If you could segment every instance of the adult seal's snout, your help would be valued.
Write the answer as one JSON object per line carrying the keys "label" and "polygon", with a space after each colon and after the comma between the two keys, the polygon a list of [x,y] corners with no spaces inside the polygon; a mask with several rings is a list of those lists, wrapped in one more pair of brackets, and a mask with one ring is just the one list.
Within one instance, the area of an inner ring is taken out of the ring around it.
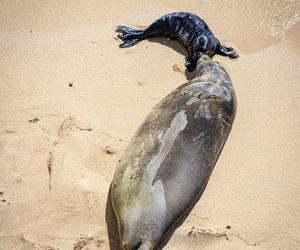
{"label": "adult seal's snout", "polygon": [[116,32],[121,33],[117,36],[124,41],[120,46],[122,48],[130,47],[142,40],[153,37],[164,37],[178,40],[187,50],[188,54],[186,65],[188,71],[193,71],[196,67],[197,61],[203,54],[212,57],[216,54],[233,58],[237,58],[238,56],[237,52],[232,48],[221,45],[220,41],[216,38],[203,19],[193,14],[184,12],[177,12],[164,15],[150,25],[149,27],[143,30],[130,28],[126,26],[117,26]]}

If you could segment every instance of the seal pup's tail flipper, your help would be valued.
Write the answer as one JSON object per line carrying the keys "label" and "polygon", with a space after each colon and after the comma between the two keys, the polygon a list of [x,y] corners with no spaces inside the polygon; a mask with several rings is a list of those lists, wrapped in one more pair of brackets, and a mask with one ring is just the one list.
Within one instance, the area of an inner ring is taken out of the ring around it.
{"label": "seal pup's tail flipper", "polygon": [[125,48],[130,47],[136,44],[140,41],[143,34],[143,30],[134,29],[126,26],[117,26],[116,28],[116,32],[121,34],[118,34],[118,38],[119,38],[124,42],[118,46],[121,48]]}
{"label": "seal pup's tail flipper", "polygon": [[140,41],[137,37],[136,39],[132,39],[127,41],[125,41],[121,44],[118,46],[121,48],[127,48],[132,46],[136,44]]}
{"label": "seal pup's tail flipper", "polygon": [[120,25],[116,27],[116,32],[119,33],[140,33],[144,31],[142,30],[134,29],[127,26]]}

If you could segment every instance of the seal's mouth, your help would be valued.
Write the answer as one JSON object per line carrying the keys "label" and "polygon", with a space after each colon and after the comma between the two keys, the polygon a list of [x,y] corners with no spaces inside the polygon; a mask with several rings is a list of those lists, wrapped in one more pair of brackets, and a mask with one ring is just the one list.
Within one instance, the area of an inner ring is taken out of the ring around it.
{"label": "seal's mouth", "polygon": [[197,65],[198,66],[207,61],[212,60],[212,58],[207,55],[204,55],[198,60]]}
{"label": "seal's mouth", "polygon": [[209,55],[204,55],[199,59],[198,59],[195,71],[194,72],[195,77],[199,76],[201,69],[207,65],[213,62],[214,62],[211,57],[207,56]]}

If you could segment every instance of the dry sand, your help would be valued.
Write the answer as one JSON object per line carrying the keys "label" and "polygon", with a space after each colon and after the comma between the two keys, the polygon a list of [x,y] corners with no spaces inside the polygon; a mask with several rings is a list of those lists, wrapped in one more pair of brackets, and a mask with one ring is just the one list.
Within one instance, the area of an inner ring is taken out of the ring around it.
{"label": "dry sand", "polygon": [[[184,51],[177,43],[164,41],[160,43],[145,41],[129,49],[119,49],[114,30],[115,25],[145,26],[163,14],[174,11],[191,11],[204,18],[219,39],[232,44],[239,50],[241,56],[236,62],[219,56],[214,57],[225,66],[231,75],[238,99],[238,112],[233,129],[202,198],[186,221],[174,234],[166,249],[244,250],[251,249],[300,249],[300,43],[300,0],[248,1],[239,0],[221,1],[196,0],[124,1],[28,1],[2,0],[0,6],[0,187],[5,189],[0,204],[0,249],[109,249],[105,221],[105,207],[108,188],[113,175],[116,163],[134,132],[154,105],[172,90],[187,80],[181,71],[184,61]],[[49,168],[52,176],[49,181]]]}

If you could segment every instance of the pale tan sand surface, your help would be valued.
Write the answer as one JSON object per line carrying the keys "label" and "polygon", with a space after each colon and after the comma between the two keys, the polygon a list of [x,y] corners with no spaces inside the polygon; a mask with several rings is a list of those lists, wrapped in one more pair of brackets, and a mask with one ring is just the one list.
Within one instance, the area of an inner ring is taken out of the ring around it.
{"label": "pale tan sand surface", "polygon": [[144,1],[140,0],[122,1],[28,1],[2,0],[0,4],[0,191],[5,191],[0,196],[0,249],[109,249],[105,220],[105,207],[108,188],[117,162],[131,137],[151,108],[168,93],[186,81],[183,73],[184,51],[176,42],[164,41],[156,42],[144,41],[129,49],[119,49],[113,28],[119,24],[137,27],[147,25],[162,15],[174,11],[190,11],[204,18],[219,39],[236,47],[242,57],[234,61],[218,56],[214,58],[222,63],[231,75],[238,101],[237,116],[230,136],[218,161],[205,193],[184,224],[178,229],[165,249],[246,250],[300,249],[300,42],[300,1],[247,1],[237,0],[223,1],[176,0]]}

